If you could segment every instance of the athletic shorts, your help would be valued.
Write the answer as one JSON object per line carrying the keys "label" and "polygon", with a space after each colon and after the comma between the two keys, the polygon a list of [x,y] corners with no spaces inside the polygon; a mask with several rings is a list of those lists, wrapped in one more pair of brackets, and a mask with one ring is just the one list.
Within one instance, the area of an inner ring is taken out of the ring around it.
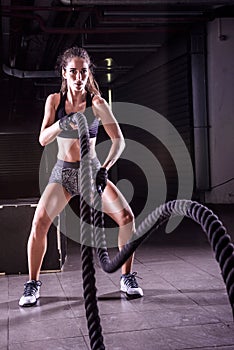
{"label": "athletic shorts", "polygon": [[[49,179],[49,183],[58,183],[62,185],[68,193],[72,196],[79,195],[80,193],[80,162],[69,162],[58,159],[55,165],[52,170],[51,175]],[[97,158],[93,158],[92,160],[91,158],[91,164],[94,175],[98,171],[101,165],[98,159]]]}

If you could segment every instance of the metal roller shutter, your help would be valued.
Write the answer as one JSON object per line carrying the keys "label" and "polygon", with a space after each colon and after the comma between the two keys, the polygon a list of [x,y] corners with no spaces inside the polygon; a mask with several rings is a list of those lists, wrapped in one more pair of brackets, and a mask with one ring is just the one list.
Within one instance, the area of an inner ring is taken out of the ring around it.
{"label": "metal roller shutter", "polygon": [[[136,78],[125,85],[118,87],[114,90],[115,101],[119,101],[138,104],[149,108],[159,113],[167,119],[176,129],[182,138],[190,154],[193,159],[193,129],[192,102],[190,63],[190,57],[187,52],[179,56]],[[151,149],[155,156],[159,161],[166,177],[167,185],[167,200],[175,199],[177,194],[178,186],[178,179],[175,165],[169,153],[161,143],[155,138],[144,135],[144,132],[137,130],[130,130],[125,124],[123,128],[125,136],[135,139]],[[124,169],[119,168],[119,175],[123,170],[126,174],[126,164]],[[138,178],[139,186],[141,186],[141,179]]]}
{"label": "metal roller shutter", "polygon": [[0,187],[1,199],[36,197],[39,197],[39,168],[43,148],[39,145],[38,138],[38,134],[28,133],[2,133],[0,136]]}

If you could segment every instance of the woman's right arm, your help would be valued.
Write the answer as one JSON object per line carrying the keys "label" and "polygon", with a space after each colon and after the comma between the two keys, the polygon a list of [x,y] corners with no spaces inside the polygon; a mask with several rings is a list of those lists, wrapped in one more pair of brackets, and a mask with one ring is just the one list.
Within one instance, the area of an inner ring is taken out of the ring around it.
{"label": "woman's right arm", "polygon": [[39,137],[39,141],[42,146],[45,146],[55,140],[56,136],[61,133],[61,129],[59,126],[59,121],[53,122],[55,121],[55,117],[56,109],[58,105],[59,101],[59,94],[52,94],[47,97],[44,110],[44,117],[43,119]]}

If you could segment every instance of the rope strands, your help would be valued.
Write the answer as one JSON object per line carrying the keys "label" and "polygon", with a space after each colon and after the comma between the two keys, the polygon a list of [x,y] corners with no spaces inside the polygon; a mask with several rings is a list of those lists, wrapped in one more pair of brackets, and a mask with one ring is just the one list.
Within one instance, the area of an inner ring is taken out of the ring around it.
{"label": "rope strands", "polygon": [[91,195],[92,179],[90,159],[89,148],[89,142],[88,127],[86,119],[83,114],[77,113],[75,116],[78,127],[78,134],[80,139],[81,155],[81,164],[80,189],[81,193],[80,200],[80,218],[81,225],[80,229],[81,245],[82,274],[83,282],[83,286],[87,323],[91,348],[93,350],[104,350],[105,348],[103,341],[102,331],[97,303],[96,291],[97,293],[92,247],[89,246],[90,239],[92,238],[91,221],[91,216],[92,210],[90,205],[91,203]]}
{"label": "rope strands", "polygon": [[[84,115],[78,112],[74,116],[78,126],[78,134],[80,139],[81,149],[81,183],[80,185],[81,197],[80,205],[81,209],[81,249],[83,286],[87,321],[89,333],[90,342],[92,350],[104,350],[102,331],[97,303],[95,280],[95,272],[93,260],[93,252],[89,242],[93,239],[95,244],[102,269],[106,272],[110,273],[114,272],[121,267],[124,263],[134,252],[137,248],[151,233],[155,231],[172,216],[185,216],[198,223],[206,234],[209,242],[212,248],[216,259],[219,264],[231,306],[234,319],[234,246],[231,242],[231,237],[227,234],[226,229],[220,220],[211,210],[195,201],[187,200],[178,200],[170,201],[158,207],[143,220],[132,237],[114,258],[110,260],[107,247],[104,228],[104,216],[101,209],[101,197],[95,190],[92,194],[92,173],[89,152],[89,138],[87,121]],[[92,231],[94,225],[94,236]]]}
{"label": "rope strands", "polygon": [[203,230],[207,235],[207,237],[215,254],[215,257],[219,264],[226,287],[234,318],[234,246],[231,242],[231,238],[227,233],[225,228],[222,223],[212,211],[206,207],[194,201],[184,200],[175,200],[166,203],[155,209],[138,227],[132,238],[112,260],[110,260],[107,249],[105,247],[105,237],[103,230],[99,230],[99,235],[102,231],[102,236],[96,237],[96,242],[98,249],[98,253],[101,265],[104,271],[109,273],[114,272],[127,260],[136,249],[151,233],[150,229],[154,224],[155,230],[171,217],[181,215],[190,218],[200,225]]}

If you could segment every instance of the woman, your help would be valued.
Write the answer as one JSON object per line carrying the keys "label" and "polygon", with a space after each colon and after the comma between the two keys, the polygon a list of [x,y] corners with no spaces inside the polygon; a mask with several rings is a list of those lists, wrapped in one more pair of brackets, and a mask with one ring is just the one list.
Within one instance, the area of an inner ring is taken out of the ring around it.
{"label": "woman", "polygon": [[[40,145],[45,146],[57,138],[58,148],[58,160],[52,171],[49,182],[40,199],[36,209],[28,242],[29,281],[25,283],[23,296],[19,300],[19,306],[30,306],[35,305],[40,295],[40,285],[39,275],[47,245],[47,233],[53,220],[64,208],[71,198],[79,193],[79,176],[80,146],[76,125],[69,114],[79,112],[84,113],[89,104],[92,106],[93,120],[89,123],[90,145],[91,162],[93,167],[99,169],[96,178],[97,187],[102,189],[102,195],[103,211],[111,217],[119,226],[118,244],[120,249],[132,235],[135,229],[134,224],[134,216],[126,200],[114,184],[109,180],[107,175],[110,168],[118,159],[124,148],[125,144],[121,130],[106,101],[101,97],[98,86],[92,75],[92,64],[88,54],[83,48],[73,47],[64,52],[59,58],[59,66],[62,77],[61,92],[48,95],[45,105],[44,117],[41,128],[39,139]],[[143,296],[143,292],[136,282],[135,273],[131,273],[133,260],[132,255],[122,267],[122,274],[120,280],[120,289],[129,296],[138,297]],[[100,169],[100,164],[96,156],[95,145],[99,121],[101,121],[112,142],[112,144],[106,159]]]}

